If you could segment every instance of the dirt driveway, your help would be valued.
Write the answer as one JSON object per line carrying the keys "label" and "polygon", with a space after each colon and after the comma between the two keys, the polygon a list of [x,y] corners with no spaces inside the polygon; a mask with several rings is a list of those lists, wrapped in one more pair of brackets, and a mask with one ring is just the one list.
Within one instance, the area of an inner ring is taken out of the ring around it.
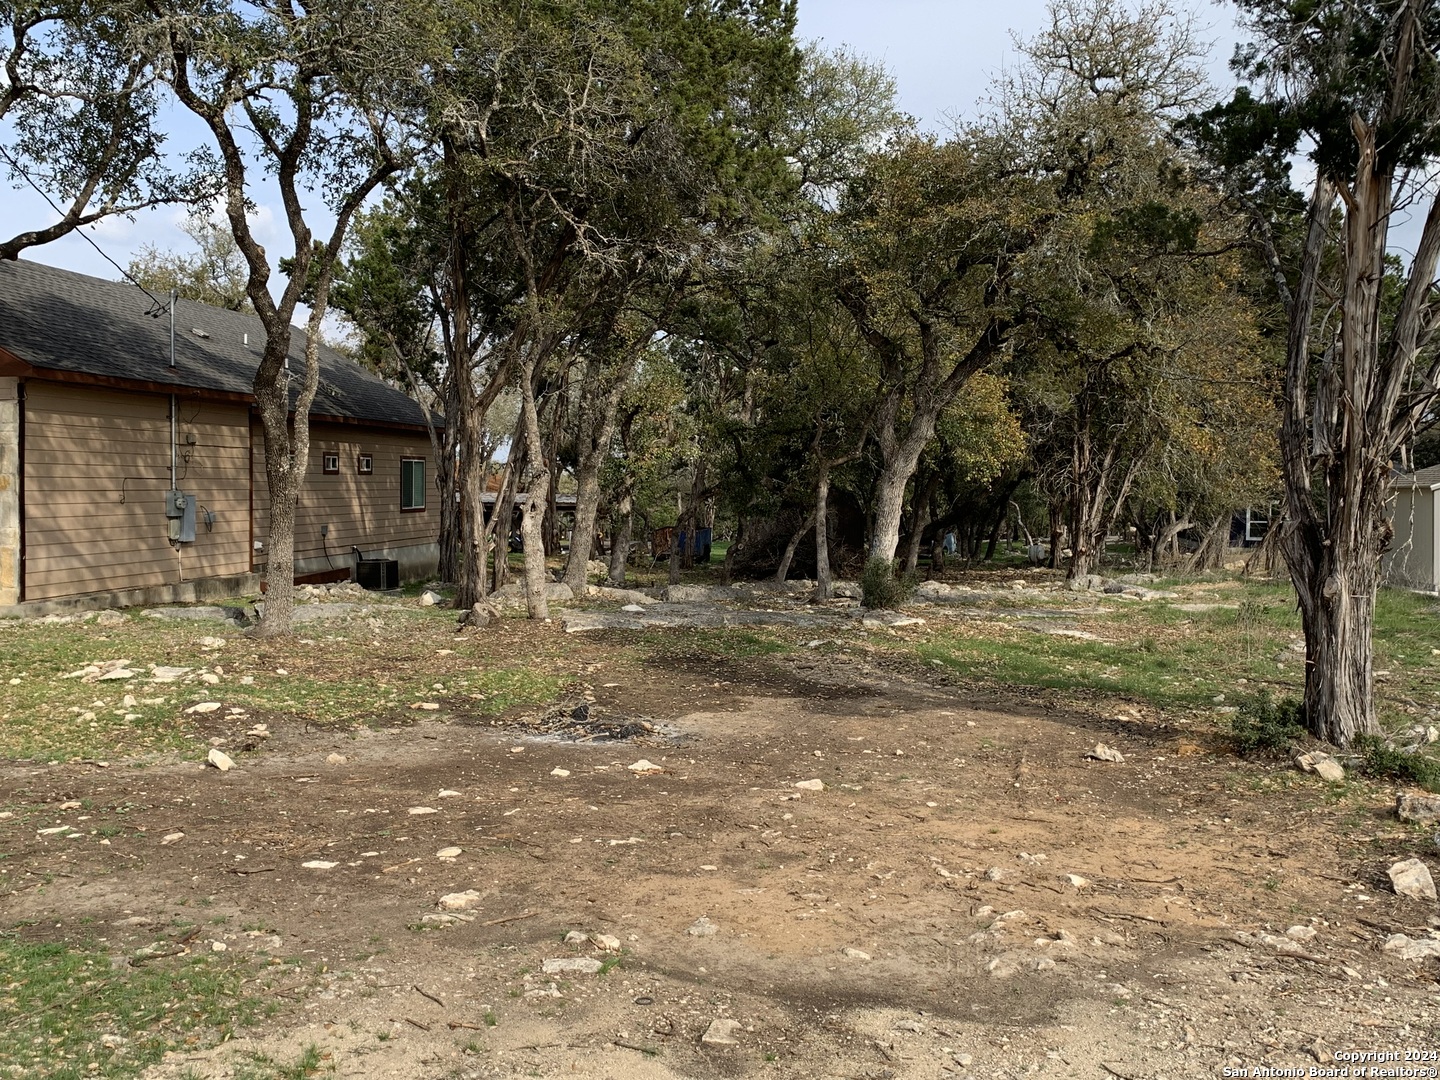
{"label": "dirt driveway", "polygon": [[[1142,710],[1070,711],[1036,700],[986,701],[854,652],[812,650],[774,657],[618,660],[623,634],[566,639],[530,628],[574,665],[567,709],[593,698],[593,715],[646,721],[658,730],[634,741],[563,741],[468,717],[448,700],[415,724],[336,734],[308,730],[301,717],[269,717],[270,738],[242,752],[253,716],[215,727],[238,766],[223,774],[194,760],[146,766],[13,765],[0,772],[0,838],[19,886],[3,899],[5,922],[37,938],[100,941],[121,963],[139,950],[226,952],[274,1013],[217,1048],[171,1053],[148,1077],[230,1077],[258,1055],[285,1062],[315,1044],[322,1068],[344,1078],[555,1077],[1218,1077],[1226,1065],[1311,1068],[1343,1051],[1433,1053],[1440,1045],[1437,961],[1404,961],[1379,949],[1391,932],[1424,937],[1437,909],[1392,895],[1384,868],[1422,842],[1394,822],[1388,791],[1352,785],[1343,795],[1313,778],[1237,761],[1218,745]],[[1122,764],[1086,758],[1097,741],[1121,751]]]}

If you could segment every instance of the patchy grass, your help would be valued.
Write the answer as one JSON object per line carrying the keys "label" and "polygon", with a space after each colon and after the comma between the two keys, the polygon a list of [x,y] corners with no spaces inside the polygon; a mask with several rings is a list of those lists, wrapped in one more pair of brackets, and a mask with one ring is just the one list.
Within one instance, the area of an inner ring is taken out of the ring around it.
{"label": "patchy grass", "polygon": [[[312,727],[337,729],[405,723],[425,714],[410,710],[413,704],[469,699],[486,715],[554,699],[566,680],[543,663],[552,656],[507,656],[498,663],[486,655],[491,639],[455,636],[453,611],[376,604],[372,618],[348,618],[303,624],[289,641],[256,641],[220,621],[163,621],[134,615],[111,627],[92,620],[63,623],[0,620],[0,758],[42,760],[145,759],[189,749],[218,729],[295,718]],[[92,664],[126,659],[134,679],[88,682],[62,677]],[[151,665],[190,669],[178,682],[156,682],[151,678]],[[203,701],[221,702],[223,709],[205,716],[185,711]]]}
{"label": "patchy grass", "polygon": [[[1100,596],[1097,612],[1054,623],[1096,635],[1097,641],[1046,634],[1001,622],[968,624],[913,645],[920,657],[970,681],[1133,699],[1166,709],[1230,706],[1260,690],[1281,698],[1303,693],[1304,657],[1299,615],[1289,583],[1222,578],[1166,582],[1183,593],[1179,600],[1138,602]],[[1375,630],[1377,693],[1383,721],[1392,729],[1425,721],[1440,709],[1440,658],[1432,652],[1439,612],[1432,598],[1386,589],[1378,597]],[[1208,610],[1181,610],[1180,605],[1216,604]],[[1056,594],[1055,605],[1076,599],[1073,595]]]}
{"label": "patchy grass", "polygon": [[308,1080],[312,1078],[338,1075],[329,1052],[322,1052],[317,1045],[311,1044],[306,1047],[297,1061],[288,1065],[276,1061],[272,1058],[261,1054],[252,1055],[247,1061],[236,1066],[233,1080]]}
{"label": "patchy grass", "polygon": [[256,1002],[242,994],[240,973],[230,963],[204,955],[181,962],[159,961],[145,967],[113,966],[110,954],[102,949],[20,941],[13,933],[0,935],[0,1071],[38,1080],[78,1080],[83,1077],[124,1078],[134,1076],[171,1049],[217,1044],[256,1016]]}

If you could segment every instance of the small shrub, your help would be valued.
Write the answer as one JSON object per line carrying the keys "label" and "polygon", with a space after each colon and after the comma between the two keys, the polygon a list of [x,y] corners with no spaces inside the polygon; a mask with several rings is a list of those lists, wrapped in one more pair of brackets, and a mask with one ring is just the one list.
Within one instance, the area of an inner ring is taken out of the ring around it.
{"label": "small shrub", "polygon": [[1276,701],[1267,690],[1242,699],[1232,720],[1232,737],[1239,753],[1243,755],[1283,753],[1292,742],[1305,734],[1303,702],[1293,697],[1286,697]]}
{"label": "small shrub", "polygon": [[1367,775],[1377,778],[1398,780],[1414,784],[1432,792],[1440,792],[1440,761],[1419,750],[1406,750],[1395,746],[1384,738],[1373,736],[1362,736],[1356,739],[1354,746],[1361,756],[1360,769]]}
{"label": "small shrub", "polygon": [[895,609],[908,600],[918,582],[918,576],[912,571],[898,578],[890,561],[876,558],[866,562],[861,578],[862,606],[868,609]]}

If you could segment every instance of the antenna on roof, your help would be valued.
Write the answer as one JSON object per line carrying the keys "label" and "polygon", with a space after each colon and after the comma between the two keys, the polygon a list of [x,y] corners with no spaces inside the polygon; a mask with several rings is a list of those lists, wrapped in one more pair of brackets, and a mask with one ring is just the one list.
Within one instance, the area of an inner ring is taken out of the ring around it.
{"label": "antenna on roof", "polygon": [[172,370],[176,367],[175,340],[175,304],[177,295],[176,291],[173,287],[170,293],[169,309],[170,321],[170,343],[169,366]]}

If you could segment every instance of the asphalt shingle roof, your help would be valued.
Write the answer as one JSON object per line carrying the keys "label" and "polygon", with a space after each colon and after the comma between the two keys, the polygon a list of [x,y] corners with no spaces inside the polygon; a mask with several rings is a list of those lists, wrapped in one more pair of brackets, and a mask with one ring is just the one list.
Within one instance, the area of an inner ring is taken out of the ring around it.
{"label": "asphalt shingle roof", "polygon": [[[264,329],[258,317],[181,299],[176,302],[175,369],[169,368],[170,326],[168,315],[150,318],[151,298],[132,284],[101,279],[24,260],[0,262],[0,346],[35,368],[107,378],[133,380],[250,396],[264,341]],[[371,372],[322,344],[320,348],[320,386],[311,410],[312,416],[424,426],[426,417],[418,404]],[[292,327],[289,356],[296,375],[303,369],[304,331]]]}
{"label": "asphalt shingle roof", "polygon": [[1427,488],[1440,486],[1440,465],[1420,469],[1413,473],[1404,473],[1396,474],[1394,482],[1397,486]]}

